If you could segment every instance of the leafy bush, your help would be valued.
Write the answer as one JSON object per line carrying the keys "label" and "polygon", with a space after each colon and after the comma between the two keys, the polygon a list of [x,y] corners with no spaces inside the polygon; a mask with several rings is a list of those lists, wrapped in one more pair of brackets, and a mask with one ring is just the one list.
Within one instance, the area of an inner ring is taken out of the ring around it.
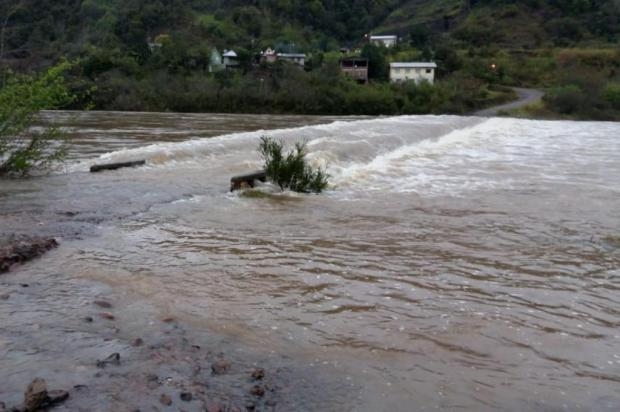
{"label": "leafy bush", "polygon": [[264,160],[267,179],[275,183],[282,189],[289,189],[296,192],[307,193],[319,193],[326,189],[328,184],[328,175],[320,168],[315,170],[306,163],[305,157],[307,153],[306,143],[296,143],[294,150],[285,155],[283,152],[284,148],[282,142],[263,136],[258,149]]}
{"label": "leafy bush", "polygon": [[569,85],[553,88],[545,95],[543,99],[553,111],[563,114],[570,114],[577,113],[582,108],[584,97],[585,97],[583,92],[577,85]]}
{"label": "leafy bush", "polygon": [[64,84],[63,72],[69,68],[69,63],[61,63],[37,77],[21,76],[8,73],[4,84],[0,86],[0,175],[23,175],[35,168],[45,168],[64,157],[66,148],[62,143],[62,132],[57,128],[52,126],[44,127],[42,131],[32,130],[40,110],[57,108],[70,102],[72,98]]}
{"label": "leafy bush", "polygon": [[603,98],[610,104],[612,108],[616,110],[620,110],[620,83],[610,83],[605,86],[603,93]]}

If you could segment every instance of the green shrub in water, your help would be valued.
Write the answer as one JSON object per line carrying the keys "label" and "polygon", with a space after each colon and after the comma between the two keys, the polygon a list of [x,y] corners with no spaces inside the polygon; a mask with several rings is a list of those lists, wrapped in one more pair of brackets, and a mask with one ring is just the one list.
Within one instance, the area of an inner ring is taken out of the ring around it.
{"label": "green shrub in water", "polygon": [[296,192],[307,193],[319,193],[328,187],[328,175],[321,169],[314,169],[306,163],[307,146],[305,142],[295,144],[295,149],[286,154],[283,153],[284,148],[282,142],[263,136],[258,149],[264,160],[267,179],[278,185],[282,189],[288,189]]}

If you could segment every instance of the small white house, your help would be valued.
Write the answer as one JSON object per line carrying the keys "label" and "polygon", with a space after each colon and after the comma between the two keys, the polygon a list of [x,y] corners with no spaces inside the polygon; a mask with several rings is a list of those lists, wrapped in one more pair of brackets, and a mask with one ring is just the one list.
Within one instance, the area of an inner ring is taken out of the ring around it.
{"label": "small white house", "polygon": [[161,49],[162,45],[161,43],[151,42],[147,42],[150,52],[153,53],[157,50]]}
{"label": "small white house", "polygon": [[223,64],[226,68],[238,66],[239,65],[238,56],[233,50],[225,50],[223,54],[222,55],[222,60]]}
{"label": "small white house", "polygon": [[398,41],[398,36],[396,35],[371,35],[370,38],[370,43],[378,46],[391,47],[396,45]]}
{"label": "small white house", "polygon": [[432,85],[434,82],[435,70],[437,67],[436,63],[432,62],[395,62],[390,64],[390,82],[414,81],[419,84],[422,81],[426,81]]}

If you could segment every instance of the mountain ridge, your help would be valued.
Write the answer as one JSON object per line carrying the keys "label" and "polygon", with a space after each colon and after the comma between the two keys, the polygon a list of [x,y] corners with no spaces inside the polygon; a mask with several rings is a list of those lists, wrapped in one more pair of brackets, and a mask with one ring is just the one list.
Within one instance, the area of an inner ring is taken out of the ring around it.
{"label": "mountain ridge", "polygon": [[422,37],[432,44],[442,37],[449,37],[464,46],[499,45],[503,47],[527,48],[557,46],[572,46],[592,42],[612,44],[617,41],[620,33],[620,2],[616,0],[530,0],[526,1],[468,0],[257,0],[253,1],[189,0],[59,0],[52,3],[44,0],[8,0],[0,11],[2,26],[2,59],[36,58],[47,59],[60,55],[75,56],[86,46],[124,48],[143,52],[149,39],[159,34],[182,35],[215,46],[241,47],[260,46],[286,41],[293,43],[305,51],[330,49],[340,44],[359,45],[365,33],[397,34],[407,42]]}

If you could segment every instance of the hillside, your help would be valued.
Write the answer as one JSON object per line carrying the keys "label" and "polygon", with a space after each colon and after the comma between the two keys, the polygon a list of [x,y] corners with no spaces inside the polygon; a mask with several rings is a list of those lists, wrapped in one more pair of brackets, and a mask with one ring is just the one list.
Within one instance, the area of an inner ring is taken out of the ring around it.
{"label": "hillside", "polygon": [[589,43],[615,43],[620,33],[620,2],[613,0],[530,0],[526,1],[468,0],[256,0],[252,1],[192,0],[55,0],[5,0],[0,9],[3,39],[2,59],[23,60],[33,63],[62,54],[70,56],[79,55],[87,46],[127,48],[137,53],[144,53],[147,39],[165,33],[184,37],[194,45],[203,43],[223,47],[262,45],[278,43],[293,43],[301,50],[328,50],[342,44],[357,45],[366,33],[396,33],[406,40],[418,41],[421,36],[435,38],[446,35],[464,45],[477,46],[495,44],[505,47],[533,47],[568,46]]}
{"label": "hillside", "polygon": [[[303,0],[55,0],[4,0],[0,6],[0,67],[21,71],[39,70],[65,57],[79,62],[74,71],[73,85],[78,94],[93,96],[94,107],[142,110],[240,110],[237,105],[198,104],[176,98],[196,87],[187,83],[202,78],[212,86],[200,84],[205,94],[215,89],[219,99],[235,84],[247,83],[260,90],[261,97],[278,91],[294,79],[302,85],[319,84],[326,87],[341,48],[362,49],[366,34],[399,34],[401,44],[392,50],[364,51],[371,58],[371,66],[385,65],[392,60],[433,59],[439,63],[439,86],[446,87],[425,110],[465,112],[509,97],[497,84],[545,87],[576,83],[561,77],[584,77],[600,79],[598,90],[610,79],[615,83],[617,58],[607,52],[616,48],[620,34],[620,2],[616,0]],[[268,47],[274,47],[281,52],[307,52],[306,76],[293,72],[281,79],[286,69],[260,74],[250,68],[254,55]],[[236,77],[208,74],[213,50],[232,49],[238,53],[243,70]],[[561,49],[603,49],[599,64],[582,64],[583,54],[572,54],[568,64]],[[413,101],[420,102],[412,96],[400,99],[376,109],[385,113],[411,112]],[[310,110],[300,103],[297,110],[324,113],[338,104],[313,101],[320,96],[313,96]],[[465,90],[462,104],[454,106],[445,104],[456,92],[445,81],[457,82]],[[344,95],[356,93],[366,99],[368,92],[332,79]],[[389,92],[384,85],[374,84],[372,99]],[[254,83],[266,74],[274,80],[273,84]],[[385,82],[385,71],[381,69],[372,81]],[[489,64],[501,63],[497,72],[488,72]],[[244,110],[251,110],[255,102],[244,102]],[[286,111],[286,104],[282,103],[274,111]],[[158,49],[149,48],[149,44],[157,43]]]}
{"label": "hillside", "polygon": [[571,46],[595,42],[612,44],[617,42],[620,34],[620,2],[600,0],[528,0],[524,1],[496,0],[409,0],[391,12],[376,30],[383,32],[397,32],[404,36],[425,30],[430,35],[446,33],[466,46],[496,45],[513,48],[527,48],[561,46]]}

